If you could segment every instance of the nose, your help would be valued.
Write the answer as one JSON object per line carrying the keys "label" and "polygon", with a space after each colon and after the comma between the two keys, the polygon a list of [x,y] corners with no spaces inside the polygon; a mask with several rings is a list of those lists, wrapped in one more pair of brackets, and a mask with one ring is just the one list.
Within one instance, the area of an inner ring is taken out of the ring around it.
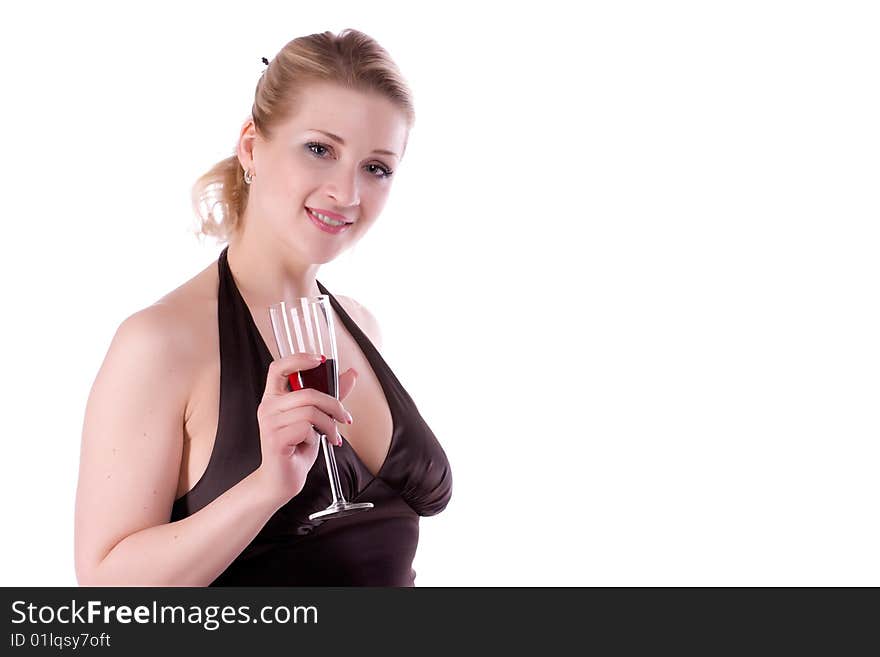
{"label": "nose", "polygon": [[358,172],[349,170],[344,167],[339,167],[335,176],[328,182],[327,189],[328,196],[332,198],[339,207],[346,207],[359,204],[359,200]]}

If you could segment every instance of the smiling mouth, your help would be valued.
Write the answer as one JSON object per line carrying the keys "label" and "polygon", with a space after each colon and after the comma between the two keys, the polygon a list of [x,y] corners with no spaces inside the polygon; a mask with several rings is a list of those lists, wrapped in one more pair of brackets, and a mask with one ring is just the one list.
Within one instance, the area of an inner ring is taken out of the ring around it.
{"label": "smiling mouth", "polygon": [[320,214],[313,212],[310,208],[306,208],[306,214],[311,223],[321,231],[328,234],[337,235],[347,232],[350,228],[352,222],[340,222]]}
{"label": "smiling mouth", "polygon": [[307,212],[314,218],[326,225],[336,227],[350,225],[355,222],[351,221],[342,221],[329,217],[310,208],[306,207]]}

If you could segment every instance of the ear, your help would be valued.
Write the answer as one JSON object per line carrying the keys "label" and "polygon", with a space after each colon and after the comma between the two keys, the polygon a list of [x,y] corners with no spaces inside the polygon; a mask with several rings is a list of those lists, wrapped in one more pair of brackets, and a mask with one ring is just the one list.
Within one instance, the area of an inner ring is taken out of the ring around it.
{"label": "ear", "polygon": [[249,116],[242,125],[236,150],[236,153],[243,170],[254,169],[254,145],[256,141],[257,135],[252,117]]}

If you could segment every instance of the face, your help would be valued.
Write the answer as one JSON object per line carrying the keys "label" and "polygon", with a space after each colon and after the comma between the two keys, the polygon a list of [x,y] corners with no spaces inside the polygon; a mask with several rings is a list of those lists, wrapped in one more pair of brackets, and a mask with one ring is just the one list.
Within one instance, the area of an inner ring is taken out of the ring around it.
{"label": "face", "polygon": [[[243,127],[237,154],[243,167],[254,172],[254,180],[250,187],[246,223],[255,222],[254,230],[266,231],[269,238],[298,253],[304,261],[314,263],[328,262],[363,236],[382,211],[390,191],[394,173],[400,163],[408,133],[405,117],[388,99],[322,83],[309,86],[305,91],[298,114],[281,126],[269,143],[256,134],[251,119]],[[326,218],[344,222],[345,226],[327,225]],[[314,215],[316,211],[326,219]]]}

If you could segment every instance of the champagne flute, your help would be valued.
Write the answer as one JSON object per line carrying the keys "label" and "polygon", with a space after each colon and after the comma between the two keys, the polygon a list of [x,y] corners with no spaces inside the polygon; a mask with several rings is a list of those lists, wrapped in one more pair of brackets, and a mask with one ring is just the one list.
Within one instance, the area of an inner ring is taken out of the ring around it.
{"label": "champagne flute", "polygon": [[[326,361],[311,369],[290,374],[288,380],[293,391],[309,388],[315,389],[338,399],[338,380],[337,353],[332,309],[328,294],[315,297],[302,297],[292,300],[284,300],[271,305],[269,311],[275,339],[281,358],[298,353],[320,354],[326,357]],[[315,512],[309,516],[309,520],[337,518],[373,508],[373,504],[369,502],[354,503],[346,500],[342,491],[333,448],[325,435],[321,433],[321,444],[330,481],[332,502],[326,509]]]}

